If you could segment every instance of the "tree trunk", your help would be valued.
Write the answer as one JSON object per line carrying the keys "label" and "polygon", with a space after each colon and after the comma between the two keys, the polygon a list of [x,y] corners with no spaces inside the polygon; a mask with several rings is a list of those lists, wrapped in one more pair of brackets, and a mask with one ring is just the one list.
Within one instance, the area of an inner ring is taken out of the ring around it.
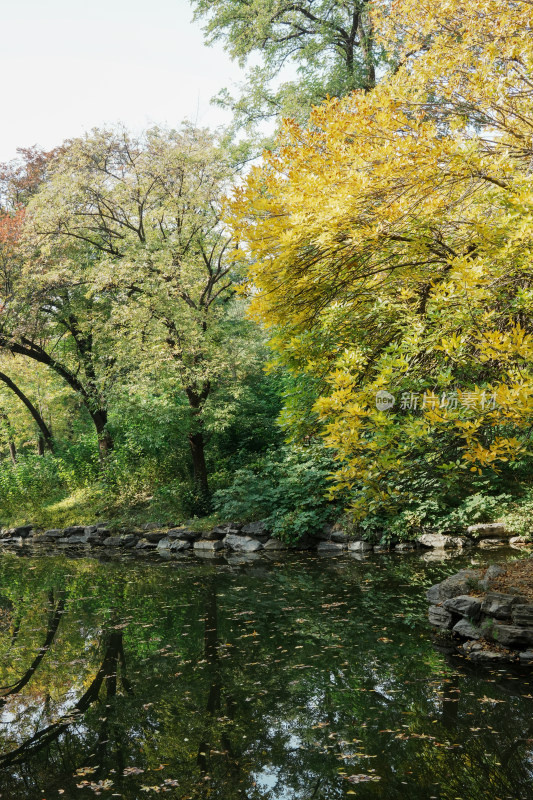
{"label": "tree trunk", "polygon": [[195,487],[200,493],[202,497],[207,501],[209,493],[207,468],[205,458],[205,446],[203,433],[201,432],[189,433],[188,438],[192,458],[193,470],[193,479]]}
{"label": "tree trunk", "polygon": [[106,409],[99,409],[96,411],[92,411],[89,409],[91,417],[95,425],[97,431],[99,452],[101,460],[105,461],[114,447],[114,441],[107,427],[108,416]]}
{"label": "tree trunk", "polygon": [[210,392],[211,386],[210,381],[205,381],[200,388],[196,386],[192,387],[186,387],[186,393],[192,412],[191,430],[188,435],[189,445],[192,459],[194,487],[199,494],[201,499],[199,512],[206,514],[210,506],[207,468],[205,458],[205,444],[203,431],[202,408]]}
{"label": "tree trunk", "polygon": [[45,443],[44,439],[42,435],[41,434],[38,438],[37,443],[37,451],[39,456],[44,456],[45,450]]}
{"label": "tree trunk", "polygon": [[8,446],[11,459],[13,466],[15,466],[17,461],[17,452],[15,443],[13,437],[11,425],[8,417],[5,412],[0,411],[0,419],[4,420],[5,424],[5,429],[7,436]]}
{"label": "tree trunk", "polygon": [[18,386],[6,375],[2,372],[0,372],[0,380],[8,386],[21,401],[25,406],[37,424],[47,448],[51,451],[53,451],[53,442],[51,432],[38,411]]}

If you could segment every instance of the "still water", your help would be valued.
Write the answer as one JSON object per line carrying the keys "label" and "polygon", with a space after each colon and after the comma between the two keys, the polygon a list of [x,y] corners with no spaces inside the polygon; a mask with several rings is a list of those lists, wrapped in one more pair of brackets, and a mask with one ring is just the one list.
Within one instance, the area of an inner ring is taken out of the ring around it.
{"label": "still water", "polygon": [[303,554],[279,560],[258,559],[248,563],[204,562],[189,557],[178,561],[105,561],[61,555],[22,556],[6,553],[0,557],[0,796],[5,800],[42,800],[102,797],[135,800],[160,796],[182,800],[335,800],[339,798],[407,800],[528,800],[533,797],[533,697],[530,673],[474,668],[432,636],[426,621],[425,588],[471,562],[471,556],[431,563],[416,556],[387,555],[363,561],[345,556],[325,558]]}

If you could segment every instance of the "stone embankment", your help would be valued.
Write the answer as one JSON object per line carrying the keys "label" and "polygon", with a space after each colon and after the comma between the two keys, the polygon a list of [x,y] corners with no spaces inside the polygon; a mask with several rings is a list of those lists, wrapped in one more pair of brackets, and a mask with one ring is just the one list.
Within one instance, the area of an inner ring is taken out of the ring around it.
{"label": "stone embankment", "polygon": [[[515,562],[505,566],[493,564],[486,569],[465,569],[430,588],[427,593],[427,599],[430,604],[428,615],[430,624],[435,628],[449,632],[460,641],[459,648],[471,661],[488,663],[507,662],[518,662],[522,664],[533,664],[533,585],[530,580],[533,573],[533,559],[529,558],[523,562]],[[526,574],[526,581],[519,576]]]}
{"label": "stone embankment", "polygon": [[142,551],[157,551],[163,555],[174,554],[189,551],[202,555],[213,554],[223,550],[231,552],[252,553],[260,551],[313,550],[322,555],[335,555],[346,551],[361,557],[375,553],[391,551],[408,552],[417,549],[427,551],[428,559],[444,557],[444,551],[456,551],[477,545],[481,547],[509,545],[518,547],[528,543],[520,537],[515,537],[506,532],[503,524],[474,525],[467,529],[467,536],[435,534],[423,534],[415,541],[393,542],[389,545],[373,544],[346,532],[338,525],[326,526],[323,531],[313,536],[305,535],[295,544],[290,547],[271,535],[262,521],[245,524],[228,523],[203,532],[198,532],[184,526],[168,528],[155,524],[145,525],[143,529],[117,531],[109,529],[109,523],[102,523],[86,526],[72,526],[62,529],[39,530],[28,524],[13,528],[5,528],[0,531],[0,546],[38,545],[77,546]]}

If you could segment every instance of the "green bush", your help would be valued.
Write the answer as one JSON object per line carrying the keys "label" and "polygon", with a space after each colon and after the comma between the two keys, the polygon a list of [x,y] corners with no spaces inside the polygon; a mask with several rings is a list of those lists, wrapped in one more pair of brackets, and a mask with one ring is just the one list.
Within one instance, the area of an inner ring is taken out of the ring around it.
{"label": "green bush", "polygon": [[332,462],[331,457],[324,448],[317,444],[304,447],[284,447],[270,451],[245,468],[237,470],[229,487],[214,493],[214,505],[222,518],[243,521],[263,520],[275,536],[287,542],[295,542],[306,533],[313,534],[338,517],[341,511],[340,503],[331,503],[327,498]]}

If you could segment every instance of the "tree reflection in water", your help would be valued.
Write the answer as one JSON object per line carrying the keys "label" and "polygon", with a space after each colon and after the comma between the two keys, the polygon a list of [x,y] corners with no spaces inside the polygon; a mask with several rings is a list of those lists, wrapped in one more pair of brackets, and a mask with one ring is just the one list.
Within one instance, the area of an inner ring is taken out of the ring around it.
{"label": "tree reflection in water", "polygon": [[449,649],[434,647],[427,627],[423,587],[458,569],[460,565],[389,559],[364,563],[344,558],[321,560],[303,555],[278,564],[262,561],[240,567],[194,563],[110,563],[61,557],[19,558],[5,554],[0,561],[0,605],[8,610],[0,626],[0,794],[13,800],[65,797],[116,796],[132,800],[161,793],[176,799],[329,800],[347,797],[400,799],[528,800],[533,797],[533,701],[529,674],[470,668]]}

